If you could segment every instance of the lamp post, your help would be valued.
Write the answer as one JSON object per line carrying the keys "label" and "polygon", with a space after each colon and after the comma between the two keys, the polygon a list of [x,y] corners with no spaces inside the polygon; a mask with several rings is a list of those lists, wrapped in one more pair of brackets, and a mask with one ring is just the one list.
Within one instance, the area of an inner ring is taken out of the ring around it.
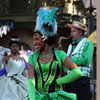
{"label": "lamp post", "polygon": [[89,10],[88,23],[89,35],[94,31],[94,24],[93,26],[94,21],[94,17],[92,13],[93,13],[94,9],[92,5],[92,0],[90,0],[90,7],[87,9]]}
{"label": "lamp post", "polygon": [[94,4],[94,0],[82,0],[85,8],[89,11],[88,18],[88,35],[90,35],[94,30],[94,18],[93,13],[94,9],[97,9],[95,8],[94,8],[95,2]]}

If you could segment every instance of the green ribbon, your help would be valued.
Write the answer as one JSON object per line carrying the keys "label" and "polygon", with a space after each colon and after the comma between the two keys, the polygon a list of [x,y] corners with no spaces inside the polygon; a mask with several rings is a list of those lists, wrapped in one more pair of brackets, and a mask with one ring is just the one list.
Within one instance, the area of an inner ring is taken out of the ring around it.
{"label": "green ribbon", "polygon": [[79,26],[81,28],[86,28],[86,26],[82,24],[75,22],[73,22],[73,24]]}

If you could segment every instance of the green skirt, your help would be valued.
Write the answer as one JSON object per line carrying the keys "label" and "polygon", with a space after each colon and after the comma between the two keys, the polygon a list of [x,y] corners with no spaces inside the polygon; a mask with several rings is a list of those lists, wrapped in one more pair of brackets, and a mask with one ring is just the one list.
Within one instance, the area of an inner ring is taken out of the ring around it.
{"label": "green skirt", "polygon": [[[50,93],[45,95],[41,95],[40,93],[36,91],[35,98],[35,100],[78,100],[76,98],[76,94],[72,93],[65,92],[61,90],[58,90],[60,91]],[[30,100],[28,95],[25,100]]]}

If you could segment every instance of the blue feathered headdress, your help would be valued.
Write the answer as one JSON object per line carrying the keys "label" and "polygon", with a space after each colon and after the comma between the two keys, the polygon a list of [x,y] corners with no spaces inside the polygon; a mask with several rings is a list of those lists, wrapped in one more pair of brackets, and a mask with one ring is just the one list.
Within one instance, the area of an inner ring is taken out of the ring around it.
{"label": "blue feathered headdress", "polygon": [[38,12],[37,11],[38,16],[37,17],[35,31],[40,31],[42,35],[46,37],[55,35],[57,32],[57,23],[55,18],[54,15],[58,9],[59,8],[54,8],[51,10],[50,10],[47,8],[40,8]]}

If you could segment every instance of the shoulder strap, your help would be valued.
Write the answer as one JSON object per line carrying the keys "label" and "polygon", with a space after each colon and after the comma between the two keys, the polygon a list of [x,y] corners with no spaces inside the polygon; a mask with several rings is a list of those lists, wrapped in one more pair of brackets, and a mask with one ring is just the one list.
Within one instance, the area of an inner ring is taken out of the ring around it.
{"label": "shoulder strap", "polygon": [[65,68],[61,59],[60,54],[59,56],[60,51],[57,49],[55,49],[56,58],[57,58],[59,66],[61,73],[62,76],[66,75],[65,71],[64,67]]}
{"label": "shoulder strap", "polygon": [[54,49],[55,55],[57,59],[60,69],[61,70],[62,70],[62,66],[63,64],[60,58],[59,53],[60,53],[58,49]]}

